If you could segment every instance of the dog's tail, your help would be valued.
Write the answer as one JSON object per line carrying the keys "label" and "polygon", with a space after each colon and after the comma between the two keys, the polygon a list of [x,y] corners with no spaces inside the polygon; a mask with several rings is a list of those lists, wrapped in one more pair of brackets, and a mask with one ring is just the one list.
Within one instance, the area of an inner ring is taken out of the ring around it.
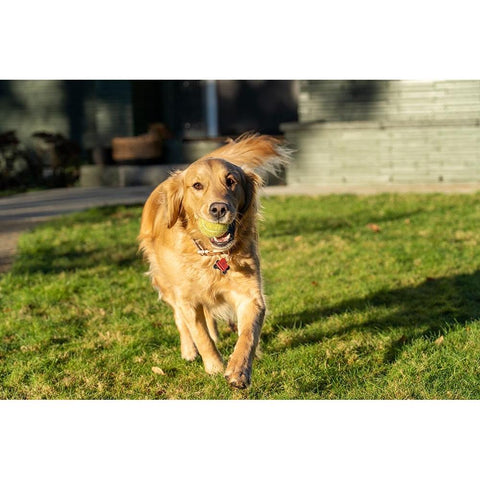
{"label": "dog's tail", "polygon": [[289,162],[293,151],[289,148],[285,146],[283,141],[279,138],[268,135],[263,135],[248,133],[242,135],[236,139],[228,139],[226,144],[207,155],[202,158],[220,158],[225,160],[242,168],[247,171],[252,171],[264,177],[269,173],[278,176],[281,171]]}

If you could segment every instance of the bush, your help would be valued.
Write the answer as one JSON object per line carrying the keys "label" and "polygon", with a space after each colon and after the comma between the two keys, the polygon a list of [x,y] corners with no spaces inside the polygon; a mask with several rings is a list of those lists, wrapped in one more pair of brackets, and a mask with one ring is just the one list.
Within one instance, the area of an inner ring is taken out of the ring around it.
{"label": "bush", "polygon": [[0,134],[0,189],[5,190],[9,189],[20,190],[35,187],[64,187],[71,186],[79,179],[81,156],[81,149],[76,143],[57,133],[37,132],[32,135],[35,142],[35,149],[27,149],[18,139],[14,130]]}
{"label": "bush", "polygon": [[43,179],[42,174],[42,165],[40,159],[33,153],[22,146],[16,135],[15,131],[9,131],[4,133],[0,134],[0,187],[2,190],[7,189],[18,189],[40,185]]}
{"label": "bush", "polygon": [[36,153],[42,158],[44,165],[48,166],[50,175],[46,176],[46,180],[47,186],[54,187],[64,187],[71,186],[79,179],[80,169],[80,160],[81,148],[73,141],[68,139],[59,133],[37,132],[31,136],[37,140],[36,147]]}

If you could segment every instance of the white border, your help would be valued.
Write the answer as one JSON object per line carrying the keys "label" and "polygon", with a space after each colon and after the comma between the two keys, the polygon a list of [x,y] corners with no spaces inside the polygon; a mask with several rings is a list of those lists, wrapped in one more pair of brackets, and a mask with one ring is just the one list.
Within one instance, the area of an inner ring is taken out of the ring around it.
{"label": "white border", "polygon": [[467,0],[434,3],[411,0],[400,2],[338,0],[318,5],[308,0],[271,3],[248,0],[233,3],[217,0],[166,2],[139,0],[135,2],[103,2],[88,0],[73,4],[58,0],[32,1],[19,0],[2,6],[2,26],[0,40],[3,45],[0,78],[6,79],[181,79],[185,78],[208,79],[460,79],[478,78],[478,17],[475,2]]}
{"label": "white border", "polygon": [[479,429],[478,402],[462,401],[139,401],[3,401],[0,409],[2,468],[5,478],[72,479],[192,478],[196,479],[295,478],[397,479],[412,478],[469,478],[477,469],[478,445],[473,436]]}

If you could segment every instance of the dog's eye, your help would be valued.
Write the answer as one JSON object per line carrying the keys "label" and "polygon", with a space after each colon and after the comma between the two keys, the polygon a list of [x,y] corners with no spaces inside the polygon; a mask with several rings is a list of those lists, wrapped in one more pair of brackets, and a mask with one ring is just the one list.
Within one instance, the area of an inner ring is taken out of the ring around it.
{"label": "dog's eye", "polygon": [[227,177],[226,180],[226,184],[228,188],[229,186],[229,188],[233,186],[236,182],[234,178],[232,177]]}
{"label": "dog's eye", "polygon": [[199,182],[197,182],[193,184],[193,188],[197,190],[201,190],[203,189],[203,185]]}

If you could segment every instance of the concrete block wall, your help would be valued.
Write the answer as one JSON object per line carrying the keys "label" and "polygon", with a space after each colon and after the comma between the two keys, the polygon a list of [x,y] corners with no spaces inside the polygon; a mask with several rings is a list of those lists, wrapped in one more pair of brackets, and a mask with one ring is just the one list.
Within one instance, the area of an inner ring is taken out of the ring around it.
{"label": "concrete block wall", "polygon": [[106,186],[117,187],[147,185],[154,187],[168,178],[173,171],[185,169],[188,165],[182,164],[175,165],[157,165],[145,166],[123,165],[85,165],[81,166],[80,187],[91,187]]}
{"label": "concrete block wall", "polygon": [[407,81],[374,81],[369,85],[364,82],[355,90],[355,83],[347,81],[300,81],[299,123],[282,124],[282,128],[288,141],[297,151],[287,173],[287,184],[343,184],[370,185],[392,183],[402,184],[463,183],[480,182],[480,81],[411,82]]}
{"label": "concrete block wall", "polygon": [[401,80],[397,81],[358,81],[344,80],[334,81],[302,80],[298,83],[300,88],[298,103],[299,123],[323,120],[330,121],[358,121],[373,120],[394,122],[399,121],[474,120],[480,118],[480,80],[418,81]]}

